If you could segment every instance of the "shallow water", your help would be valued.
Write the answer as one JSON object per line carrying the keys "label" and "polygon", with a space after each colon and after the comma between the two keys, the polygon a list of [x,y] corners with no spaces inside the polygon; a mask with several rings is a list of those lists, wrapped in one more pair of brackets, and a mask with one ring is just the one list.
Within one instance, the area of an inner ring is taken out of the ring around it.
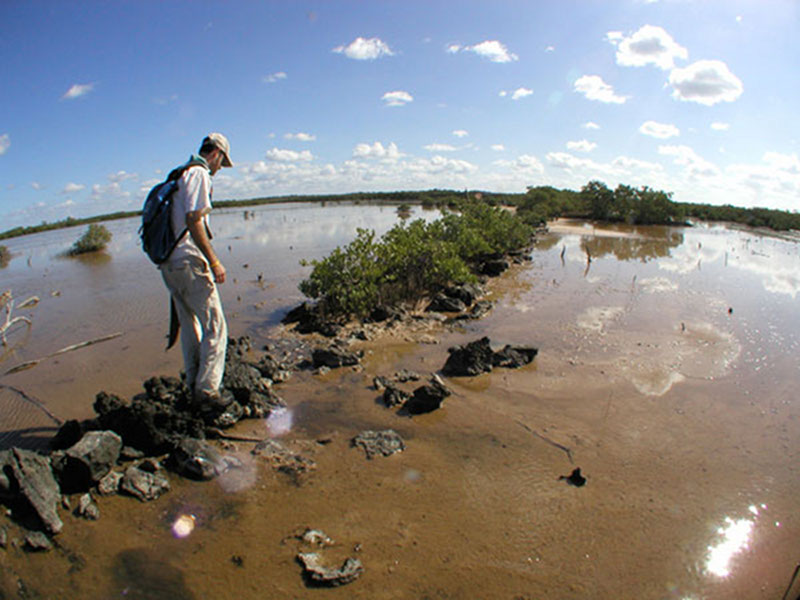
{"label": "shallow water", "polygon": [[[668,228],[597,228],[560,221],[538,243],[530,261],[491,283],[496,308],[483,320],[433,333],[440,343],[410,343],[406,332],[368,344],[363,369],[335,371],[323,377],[302,373],[277,388],[291,409],[280,424],[284,441],[314,456],[318,469],[298,480],[273,471],[242,442],[230,449],[247,464],[235,477],[202,485],[172,478],[173,491],[146,506],[126,497],[100,498],[101,520],[92,524],[66,514],[59,550],[43,555],[26,555],[14,547],[0,553],[6,572],[0,588],[10,596],[16,575],[43,597],[210,598],[313,597],[321,592],[303,586],[293,534],[307,526],[322,529],[337,542],[330,557],[359,556],[366,572],[356,583],[323,593],[336,598],[780,598],[787,589],[800,552],[798,449],[798,306],[800,246],[793,241],[720,227]],[[106,259],[79,262],[54,257],[81,233],[71,229],[10,241],[9,248],[20,253],[0,274],[0,287],[12,290],[17,301],[39,295],[39,306],[19,313],[30,316],[34,326],[13,331],[0,367],[3,372],[25,361],[43,359],[34,368],[0,378],[4,438],[35,445],[52,424],[15,390],[42,401],[60,418],[89,417],[94,394],[101,389],[129,396],[139,391],[142,379],[157,373],[177,374],[181,357],[161,351],[166,325],[166,294],[157,273],[135,246],[135,221],[109,223],[115,237]],[[241,210],[215,216],[213,225],[231,280],[221,289],[232,335],[251,334],[258,348],[279,338],[279,317],[302,298],[295,286],[309,270],[298,259],[319,257],[352,238],[357,226],[386,230],[398,219],[392,207],[294,205],[256,208],[246,221]],[[541,351],[530,367],[447,382],[456,393],[437,412],[407,420],[377,404],[371,377],[407,368],[426,374],[442,368],[450,346],[487,335],[495,346],[531,343]],[[395,428],[409,445],[403,454],[367,461],[348,441],[361,430]],[[67,345],[117,332],[120,338],[50,358],[42,358]],[[277,431],[274,423],[247,422],[240,432],[261,437]],[[175,538],[172,525],[184,514],[194,514],[192,533]],[[582,488],[559,480],[578,466],[588,481]]]}

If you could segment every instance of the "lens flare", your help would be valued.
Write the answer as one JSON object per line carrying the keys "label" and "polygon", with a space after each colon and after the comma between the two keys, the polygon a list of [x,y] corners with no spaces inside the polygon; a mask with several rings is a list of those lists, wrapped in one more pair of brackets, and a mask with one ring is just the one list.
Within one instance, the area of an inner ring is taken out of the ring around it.
{"label": "lens flare", "polygon": [[271,411],[266,420],[266,426],[269,437],[279,437],[290,432],[293,424],[293,412],[287,408],[278,408]]}
{"label": "lens flare", "polygon": [[172,526],[172,531],[174,538],[183,539],[189,536],[194,530],[196,523],[196,517],[192,514],[181,514],[175,521]]}

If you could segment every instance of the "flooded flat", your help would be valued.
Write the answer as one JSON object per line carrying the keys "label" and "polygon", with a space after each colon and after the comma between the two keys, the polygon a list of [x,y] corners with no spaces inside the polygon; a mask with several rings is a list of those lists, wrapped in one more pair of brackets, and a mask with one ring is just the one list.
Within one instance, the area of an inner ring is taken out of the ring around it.
{"label": "flooded flat", "polygon": [[[558,221],[539,240],[528,264],[518,265],[489,285],[495,309],[481,320],[420,335],[397,331],[358,346],[367,352],[361,368],[336,370],[321,376],[302,371],[275,389],[289,406],[280,438],[314,458],[317,469],[297,479],[274,470],[243,441],[225,446],[246,465],[235,477],[195,484],[171,475],[172,491],[147,505],[123,496],[98,498],[102,518],[90,523],[61,510],[65,525],[53,552],[31,555],[12,545],[0,551],[0,595],[14,596],[21,578],[30,597],[77,598],[354,598],[652,598],[677,599],[780,598],[787,590],[800,555],[798,448],[800,409],[798,403],[800,247],[795,241],[717,226],[685,228],[604,227]],[[0,373],[36,360],[32,367],[0,377],[0,440],[34,447],[53,432],[53,422],[30,401],[35,398],[60,418],[88,418],[95,393],[103,389],[130,398],[151,375],[179,373],[179,352],[163,352],[168,300],[158,273],[135,245],[135,220],[108,224],[115,236],[107,256],[81,261],[56,258],[81,232],[64,230],[7,242],[16,256],[0,274],[0,292],[10,288],[18,302],[38,295],[39,305],[17,313],[32,318],[32,327],[15,327],[0,362]],[[242,210],[216,215],[212,225],[231,280],[221,290],[232,336],[251,335],[256,349],[282,340],[281,316],[302,299],[296,285],[309,271],[298,260],[321,257],[365,227],[383,232],[398,220],[391,207],[298,205],[255,208],[246,219]],[[371,379],[406,368],[426,376],[441,369],[451,347],[486,335],[497,349],[506,344],[534,345],[540,353],[529,367],[446,381],[454,392],[439,411],[407,419],[377,403]],[[304,585],[296,534],[308,527],[321,529],[336,542],[326,552],[336,567],[352,555],[364,564],[364,573],[355,583],[325,591]],[[408,446],[403,453],[369,460],[349,440],[363,429],[397,430]],[[245,421],[235,431],[258,438],[277,434],[269,422]],[[54,356],[60,348],[117,333],[114,339]],[[579,488],[563,480],[577,467],[587,479]],[[176,536],[174,525],[190,514],[192,527]],[[13,541],[19,528],[0,516]]]}

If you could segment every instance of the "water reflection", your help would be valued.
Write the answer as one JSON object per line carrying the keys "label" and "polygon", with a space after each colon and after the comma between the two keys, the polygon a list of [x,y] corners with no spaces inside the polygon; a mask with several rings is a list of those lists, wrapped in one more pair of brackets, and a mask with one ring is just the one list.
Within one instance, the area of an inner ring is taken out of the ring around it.
{"label": "water reflection", "polygon": [[652,233],[645,237],[617,237],[603,236],[581,237],[581,246],[583,253],[594,258],[599,258],[611,255],[621,261],[638,260],[645,262],[655,259],[669,256],[672,249],[681,245],[684,240],[683,234],[672,230],[655,231],[664,235],[654,238]]}
{"label": "water reflection", "polygon": [[[731,563],[734,558],[749,547],[756,521],[761,511],[755,505],[751,505],[748,510],[754,517],[734,519],[725,517],[723,526],[718,528],[717,533],[721,538],[717,543],[709,547],[706,562],[706,571],[712,575],[722,578],[728,577],[732,569]],[[767,505],[761,504],[761,510],[765,510]]]}

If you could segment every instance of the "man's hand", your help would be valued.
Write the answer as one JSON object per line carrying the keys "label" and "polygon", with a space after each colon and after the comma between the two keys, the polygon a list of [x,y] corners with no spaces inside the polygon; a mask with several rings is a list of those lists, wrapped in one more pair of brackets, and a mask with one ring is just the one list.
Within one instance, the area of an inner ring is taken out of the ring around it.
{"label": "man's hand", "polygon": [[216,264],[213,265],[211,269],[214,275],[214,279],[217,284],[221,284],[225,282],[226,276],[226,270],[224,266],[217,260]]}

